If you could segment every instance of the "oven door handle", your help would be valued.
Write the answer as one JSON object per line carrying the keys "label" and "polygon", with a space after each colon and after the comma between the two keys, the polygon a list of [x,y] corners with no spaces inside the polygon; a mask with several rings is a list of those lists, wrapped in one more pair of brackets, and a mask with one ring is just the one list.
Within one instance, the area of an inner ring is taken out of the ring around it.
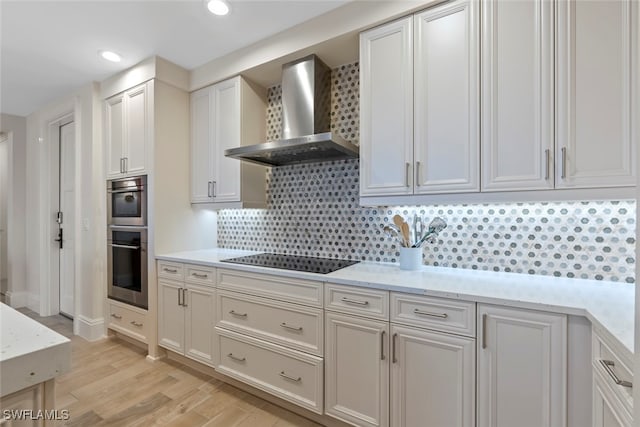
{"label": "oven door handle", "polygon": [[134,250],[139,250],[140,248],[140,246],[123,245],[119,244],[109,244],[109,246],[117,248],[129,249]]}
{"label": "oven door handle", "polygon": [[110,190],[107,192],[113,193],[111,194],[123,193],[127,193],[140,192],[144,190],[143,188],[139,187],[128,187],[130,188],[115,190]]}

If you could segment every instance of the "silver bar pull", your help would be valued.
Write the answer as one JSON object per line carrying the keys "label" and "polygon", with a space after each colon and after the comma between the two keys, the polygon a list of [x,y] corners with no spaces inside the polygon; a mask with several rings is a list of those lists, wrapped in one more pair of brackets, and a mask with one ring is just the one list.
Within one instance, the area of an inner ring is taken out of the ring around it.
{"label": "silver bar pull", "polygon": [[408,162],[406,162],[406,166],[405,177],[406,187],[410,187],[410,172],[411,164]]}
{"label": "silver bar pull", "polygon": [[286,379],[296,382],[299,382],[303,379],[300,377],[296,377],[298,378],[292,377],[288,375],[283,371],[281,371],[280,374],[280,376]]}
{"label": "silver bar pull", "polygon": [[245,317],[245,318],[249,315],[246,313],[240,313],[233,311],[235,310],[230,310],[229,313],[230,314],[234,316],[241,317]]}
{"label": "silver bar pull", "polygon": [[127,173],[128,171],[128,157],[124,157],[124,172]]}
{"label": "silver bar pull", "polygon": [[217,185],[216,181],[212,181],[212,197],[216,198],[216,183]]}
{"label": "silver bar pull", "polygon": [[396,343],[398,334],[396,333],[394,333],[392,337],[392,363],[397,363],[396,352]]}
{"label": "silver bar pull", "polygon": [[612,369],[616,366],[615,365],[614,361],[601,359],[599,361],[602,365],[605,370],[610,376],[616,384],[624,387],[633,388],[633,383],[625,380],[620,380]]}
{"label": "silver bar pull", "polygon": [[387,331],[383,330],[381,332],[381,360],[385,360],[386,358],[385,354],[384,353],[384,345],[386,332]]}
{"label": "silver bar pull", "polygon": [[139,250],[140,248],[140,246],[125,245],[119,244],[110,244],[111,247],[126,249],[135,250]]}
{"label": "silver bar pull", "polygon": [[483,314],[482,317],[482,349],[486,349],[487,347],[486,333],[487,329],[487,314]]}
{"label": "silver bar pull", "polygon": [[183,293],[183,305],[184,307],[188,307],[188,305],[186,301],[187,293],[188,289],[184,288],[182,289]]}
{"label": "silver bar pull", "polygon": [[414,313],[420,315],[438,318],[446,319],[449,316],[445,313],[440,314],[438,313],[432,313],[420,310],[416,308],[415,310],[414,308]]}
{"label": "silver bar pull", "polygon": [[208,274],[202,274],[193,272],[192,275],[193,276],[197,278],[205,279],[208,278]]}
{"label": "silver bar pull", "polygon": [[120,173],[124,173],[124,158],[120,158]]}
{"label": "silver bar pull", "polygon": [[165,267],[164,266],[163,271],[170,273],[177,273],[177,269],[172,269]]}
{"label": "silver bar pull", "polygon": [[561,178],[564,179],[566,178],[567,160],[567,150],[564,146],[561,150],[562,157],[561,174]]}
{"label": "silver bar pull", "polygon": [[363,306],[368,306],[370,302],[366,301],[357,300],[346,298],[348,297],[344,297],[340,300],[343,302],[350,304],[360,305]]}
{"label": "silver bar pull", "polygon": [[132,321],[129,323],[137,327],[142,327],[143,325],[143,323],[139,323],[135,321]]}
{"label": "silver bar pull", "polygon": [[182,288],[178,288],[178,305],[181,306],[182,306],[181,297],[181,292]]}
{"label": "silver bar pull", "polygon": [[416,161],[416,186],[420,186],[422,181],[421,178],[421,163],[420,161]]}
{"label": "silver bar pull", "polygon": [[546,149],[545,152],[545,180],[549,180],[550,174],[550,149]]}
{"label": "silver bar pull", "polygon": [[112,313],[111,316],[112,317],[119,320],[122,319],[122,316],[118,315],[114,313]]}
{"label": "silver bar pull", "polygon": [[208,181],[208,188],[207,195],[209,198],[213,197],[213,192],[212,188],[213,184],[212,181]]}
{"label": "silver bar pull", "polygon": [[280,326],[286,329],[292,330],[296,331],[301,332],[303,331],[303,327],[299,327],[291,326],[283,322]]}
{"label": "silver bar pull", "polygon": [[233,355],[233,353],[229,353],[227,356],[231,359],[236,361],[239,362],[245,362],[246,360],[246,358],[244,357],[240,358],[236,356]]}

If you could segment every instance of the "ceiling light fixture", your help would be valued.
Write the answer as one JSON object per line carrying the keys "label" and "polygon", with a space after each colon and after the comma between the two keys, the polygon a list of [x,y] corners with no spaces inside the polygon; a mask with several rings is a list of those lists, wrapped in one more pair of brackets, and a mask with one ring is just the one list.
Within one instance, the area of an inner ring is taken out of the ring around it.
{"label": "ceiling light fixture", "polygon": [[100,56],[101,57],[106,60],[112,62],[120,62],[122,58],[121,57],[120,55],[114,52],[106,50],[102,50],[98,52]]}
{"label": "ceiling light fixture", "polygon": [[207,3],[207,7],[210,12],[216,15],[222,16],[226,15],[230,12],[230,8],[227,2],[223,0],[209,0]]}

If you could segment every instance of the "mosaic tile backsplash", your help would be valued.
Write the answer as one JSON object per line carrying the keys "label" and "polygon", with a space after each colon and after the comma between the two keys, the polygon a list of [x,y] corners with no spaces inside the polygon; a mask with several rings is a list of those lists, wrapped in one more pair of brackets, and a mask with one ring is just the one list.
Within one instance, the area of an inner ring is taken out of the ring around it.
{"label": "mosaic tile backsplash", "polygon": [[[398,262],[399,246],[383,234],[383,226],[391,224],[394,214],[400,214],[406,218],[421,217],[427,222],[438,215],[449,223],[435,244],[424,246],[423,261],[427,265],[616,281],[635,283],[635,201],[522,203],[475,205],[398,206],[373,208],[359,206],[359,160],[348,160],[273,168],[268,174],[268,208],[263,210],[223,210],[218,213],[218,245],[222,247],[309,256],[384,262]],[[358,63],[338,67],[332,71],[332,129],[358,146],[359,140],[358,117]],[[278,139],[281,134],[281,90],[279,85],[268,89],[267,139]]]}

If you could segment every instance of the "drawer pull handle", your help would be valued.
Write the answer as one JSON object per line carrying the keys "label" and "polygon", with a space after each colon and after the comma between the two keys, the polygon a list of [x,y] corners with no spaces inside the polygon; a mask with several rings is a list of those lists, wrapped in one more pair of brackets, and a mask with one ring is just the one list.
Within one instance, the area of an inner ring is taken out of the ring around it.
{"label": "drawer pull handle", "polygon": [[396,350],[396,343],[398,335],[399,334],[395,333],[392,336],[392,363],[397,363]]}
{"label": "drawer pull handle", "polygon": [[381,360],[385,360],[386,358],[384,352],[384,345],[386,332],[387,331],[383,330],[381,332]]}
{"label": "drawer pull handle", "polygon": [[418,315],[440,318],[444,319],[448,318],[448,315],[445,313],[440,314],[436,313],[432,313],[420,310],[416,308],[415,310],[414,308],[414,313]]}
{"label": "drawer pull handle", "polygon": [[289,376],[283,371],[281,371],[280,374],[280,376],[291,381],[298,382],[299,382],[303,379],[300,377],[295,378],[290,376]]}
{"label": "drawer pull handle", "polygon": [[142,327],[143,325],[143,323],[139,323],[135,321],[132,321],[129,323],[137,327]]}
{"label": "drawer pull handle", "polygon": [[287,325],[288,324],[284,323],[285,322],[281,323],[281,327],[283,327],[283,328],[296,331],[301,332],[303,331],[303,327],[298,327]]}
{"label": "drawer pull handle", "polygon": [[122,319],[122,316],[118,315],[114,313],[112,313],[111,316],[112,317],[119,320]]}
{"label": "drawer pull handle", "polygon": [[163,270],[164,271],[170,273],[176,273],[179,271],[176,269],[172,269],[164,267]]}
{"label": "drawer pull handle", "polygon": [[233,355],[233,353],[229,353],[227,356],[231,359],[236,361],[239,362],[245,362],[246,360],[246,358],[244,357],[240,358],[236,356]]}
{"label": "drawer pull handle", "polygon": [[367,306],[369,305],[369,301],[365,301],[350,299],[346,297],[344,297],[343,296],[342,301],[349,304],[354,304],[362,306]]}
{"label": "drawer pull handle", "polygon": [[602,365],[605,370],[610,376],[616,384],[625,387],[633,388],[633,383],[625,380],[620,380],[612,369],[616,366],[615,365],[614,361],[601,359],[599,361]]}
{"label": "drawer pull handle", "polygon": [[195,273],[196,272],[192,273],[192,276],[199,278],[205,279],[208,278],[208,274],[203,274]]}
{"label": "drawer pull handle", "polygon": [[235,310],[230,310],[229,313],[230,314],[234,316],[241,317],[247,318],[246,317],[249,315],[246,313],[240,313],[233,311]]}

